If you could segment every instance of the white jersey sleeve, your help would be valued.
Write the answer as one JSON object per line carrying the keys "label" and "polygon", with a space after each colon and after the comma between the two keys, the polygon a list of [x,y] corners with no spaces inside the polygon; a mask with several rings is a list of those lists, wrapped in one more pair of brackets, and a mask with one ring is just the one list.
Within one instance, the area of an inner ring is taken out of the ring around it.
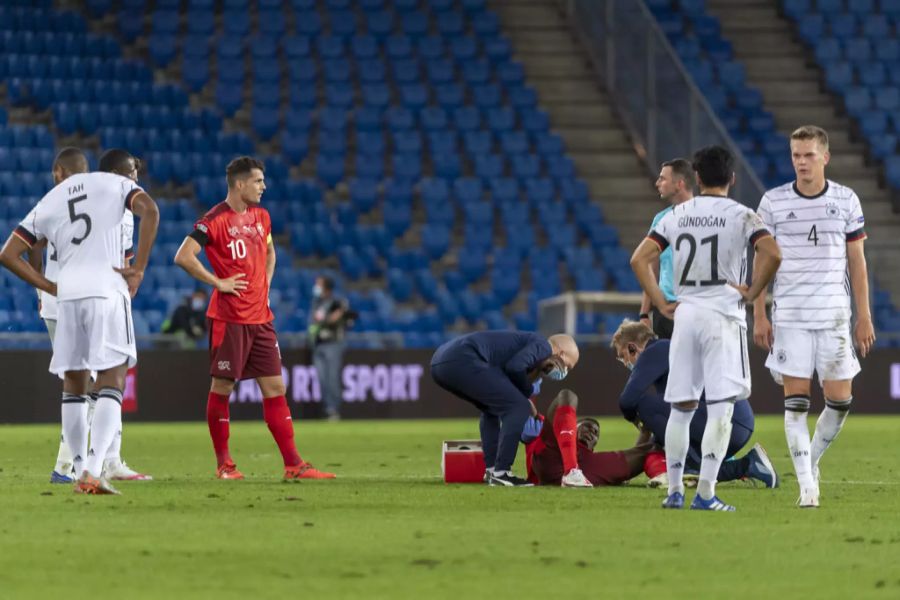
{"label": "white jersey sleeve", "polygon": [[134,218],[133,214],[130,210],[126,210],[122,223],[122,242],[125,253],[126,260],[132,259],[134,255],[133,241],[134,225]]}
{"label": "white jersey sleeve", "polygon": [[866,238],[865,228],[865,220],[861,206],[861,203],[856,193],[851,190],[848,201],[847,212],[847,216],[844,230],[847,242],[858,241]]}

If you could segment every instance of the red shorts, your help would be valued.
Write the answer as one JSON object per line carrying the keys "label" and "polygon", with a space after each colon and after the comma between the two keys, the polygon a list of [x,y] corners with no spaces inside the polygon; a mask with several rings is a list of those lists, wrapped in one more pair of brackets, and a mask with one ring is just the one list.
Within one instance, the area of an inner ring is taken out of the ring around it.
{"label": "red shorts", "polygon": [[214,377],[234,380],[251,379],[270,376],[281,376],[282,372],[281,356],[274,327],[272,322],[261,324],[241,324],[212,319],[207,319],[209,332],[210,374]]}
{"label": "red shorts", "polygon": [[[595,486],[619,485],[627,481],[632,477],[627,461],[623,452],[593,452],[585,447],[578,445],[578,460],[579,466],[587,479]],[[534,455],[532,468],[541,485],[560,485],[563,474],[563,464],[561,455],[558,447],[548,445]]]}

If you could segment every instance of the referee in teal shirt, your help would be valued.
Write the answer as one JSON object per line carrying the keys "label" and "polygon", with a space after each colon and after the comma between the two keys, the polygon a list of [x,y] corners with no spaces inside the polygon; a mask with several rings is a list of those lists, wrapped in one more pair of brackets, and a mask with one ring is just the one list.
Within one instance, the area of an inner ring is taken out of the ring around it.
{"label": "referee in teal shirt", "polygon": [[[663,163],[655,185],[662,200],[671,204],[655,216],[651,225],[651,230],[675,206],[693,198],[694,171],[690,162],[680,157]],[[658,337],[664,339],[671,339],[673,328],[673,321],[659,313],[655,307],[651,308],[652,304],[648,295],[643,292],[640,316],[640,321],[652,328]],[[654,272],[658,274],[659,286],[667,301],[672,302],[677,300],[674,289],[673,254],[670,246],[660,255],[658,264],[653,266]]]}

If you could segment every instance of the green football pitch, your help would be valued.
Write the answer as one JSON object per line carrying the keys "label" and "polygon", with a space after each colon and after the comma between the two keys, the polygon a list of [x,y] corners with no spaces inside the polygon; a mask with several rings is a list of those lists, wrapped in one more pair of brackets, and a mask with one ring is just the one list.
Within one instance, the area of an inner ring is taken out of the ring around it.
{"label": "green football pitch", "polygon": [[[779,417],[759,418],[755,440],[764,444],[784,479],[782,487],[773,491],[738,483],[720,486],[720,495],[739,509],[734,514],[661,511],[662,492],[645,488],[643,477],[624,487],[587,490],[551,488],[516,489],[444,484],[440,477],[441,440],[477,436],[477,421],[297,422],[297,442],[305,458],[340,475],[336,481],[280,482],[280,457],[262,421],[232,423],[232,454],[248,479],[230,482],[214,480],[212,451],[205,424],[126,425],[123,455],[132,465],[155,475],[155,481],[122,483],[120,497],[82,497],[68,487],[48,484],[59,428],[52,426],[0,426],[0,598],[373,598],[547,598],[558,597],[639,598],[666,597],[705,598],[900,598],[900,472],[897,449],[900,418],[853,416],[823,462],[821,509],[796,509],[797,492]],[[634,431],[626,422],[606,417],[601,424],[601,449],[622,449],[634,441]]]}

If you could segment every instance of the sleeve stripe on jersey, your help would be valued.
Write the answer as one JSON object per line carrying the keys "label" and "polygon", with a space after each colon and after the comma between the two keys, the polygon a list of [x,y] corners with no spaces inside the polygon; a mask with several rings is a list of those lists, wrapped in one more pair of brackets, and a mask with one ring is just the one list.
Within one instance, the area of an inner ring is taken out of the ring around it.
{"label": "sleeve stripe on jersey", "polygon": [[862,240],[867,238],[866,232],[865,232],[864,228],[859,228],[859,229],[847,234],[846,235],[846,241],[850,242]]}
{"label": "sleeve stripe on jersey", "polygon": [[667,240],[662,236],[655,231],[650,231],[647,236],[647,239],[649,239],[657,244],[661,252],[667,249],[669,245]]}
{"label": "sleeve stripe on jersey", "polygon": [[125,202],[125,206],[127,210],[132,210],[132,205],[133,197],[142,191],[144,191],[140,188],[136,187],[129,192],[126,197]]}
{"label": "sleeve stripe on jersey", "polygon": [[770,232],[766,229],[760,229],[751,234],[750,239],[750,244],[755,246],[758,241],[763,238],[767,236],[771,236]]}
{"label": "sleeve stripe on jersey", "polygon": [[17,226],[13,233],[18,237],[24,241],[30,248],[38,241],[36,236],[29,231],[25,227]]}

